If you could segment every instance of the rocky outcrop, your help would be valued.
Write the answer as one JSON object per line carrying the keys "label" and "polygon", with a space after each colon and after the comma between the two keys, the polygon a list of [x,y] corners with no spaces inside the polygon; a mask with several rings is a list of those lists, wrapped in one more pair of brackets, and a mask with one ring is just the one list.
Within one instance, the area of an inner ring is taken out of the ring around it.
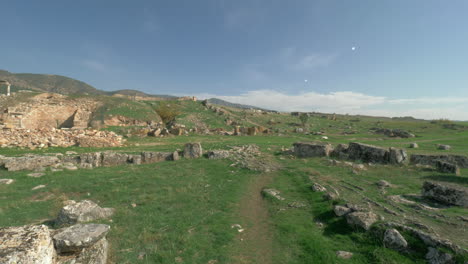
{"label": "rocky outcrop", "polygon": [[333,149],[331,144],[324,143],[318,142],[297,142],[293,144],[294,148],[294,154],[295,156],[303,158],[308,157],[322,157],[329,156]]}
{"label": "rocky outcrop", "polygon": [[389,229],[387,229],[384,234],[383,242],[386,247],[391,248],[397,250],[401,250],[405,249],[408,245],[407,241],[405,239],[400,233],[399,231],[393,228]]}
{"label": "rocky outcrop", "polygon": [[109,208],[102,208],[94,202],[88,200],[84,200],[80,202],[76,202],[72,200],[67,202],[69,204],[62,208],[55,222],[58,225],[73,225],[73,224],[104,219],[108,218],[113,215],[115,209]]}
{"label": "rocky outcrop", "polygon": [[43,225],[36,226],[28,225],[28,226],[0,228],[0,263],[5,264],[53,264],[55,256],[54,244],[53,244],[48,227]]}
{"label": "rocky outcrop", "polygon": [[451,150],[451,146],[450,145],[438,144],[437,147],[437,149],[442,150]]}
{"label": "rocky outcrop", "polygon": [[343,216],[351,212],[353,211],[349,208],[344,206],[336,205],[335,205],[333,210],[336,216]]}
{"label": "rocky outcrop", "polygon": [[312,191],[317,192],[325,192],[328,190],[325,187],[317,183],[314,183],[311,187]]}
{"label": "rocky outcrop", "polygon": [[[74,264],[106,264],[107,262],[108,257],[109,245],[107,239],[104,237],[101,239],[93,245],[87,248],[84,248],[76,258]],[[56,263],[59,264],[61,263]]]}
{"label": "rocky outcrop", "polygon": [[447,162],[458,166],[461,168],[468,168],[468,158],[467,156],[457,155],[434,155],[416,154],[412,154],[410,157],[410,163],[412,164],[416,164],[427,165],[436,166],[436,163],[439,161]]}
{"label": "rocky outcrop", "polygon": [[64,229],[55,235],[53,237],[55,247],[58,253],[80,252],[83,249],[91,246],[106,236],[110,229],[110,226],[103,224],[78,224]]}
{"label": "rocky outcrop", "polygon": [[391,164],[400,164],[404,163],[407,159],[407,152],[402,149],[397,149],[392,147],[390,148],[389,149],[389,158],[388,162]]}
{"label": "rocky outcrop", "polygon": [[184,148],[184,152],[183,156],[186,158],[191,159],[198,158],[202,156],[202,147],[200,143],[187,143]]}
{"label": "rocky outcrop", "polygon": [[426,181],[423,185],[422,190],[422,194],[423,196],[437,201],[449,205],[454,205],[463,207],[468,208],[468,188],[454,184],[435,182],[430,182]]}
{"label": "rocky outcrop", "polygon": [[370,229],[371,225],[375,223],[378,219],[378,217],[375,213],[371,212],[351,212],[353,213],[346,214],[346,219],[348,224],[352,226],[355,226],[360,227],[366,230],[366,231]]}
{"label": "rocky outcrop", "polygon": [[387,135],[385,136],[391,137],[410,138],[415,137],[415,135],[411,133],[404,130],[398,129],[389,129],[382,128],[378,129],[374,129],[375,133],[380,134]]}
{"label": "rocky outcrop", "polygon": [[436,164],[436,168],[438,172],[445,173],[452,173],[457,175],[458,177],[460,174],[460,168],[455,164],[450,163],[442,161],[437,161]]}
{"label": "rocky outcrop", "polygon": [[389,151],[383,148],[365,144],[359,143],[350,143],[348,150],[349,159],[354,160],[359,160],[363,162],[382,163],[387,163],[389,159]]}

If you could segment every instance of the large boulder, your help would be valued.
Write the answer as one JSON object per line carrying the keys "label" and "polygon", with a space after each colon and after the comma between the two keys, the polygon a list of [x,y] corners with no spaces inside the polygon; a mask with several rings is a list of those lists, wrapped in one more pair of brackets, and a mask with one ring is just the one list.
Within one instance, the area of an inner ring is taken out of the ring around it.
{"label": "large boulder", "polygon": [[3,159],[3,166],[9,171],[32,170],[41,170],[47,167],[49,167],[59,163],[60,159],[56,156],[47,156],[31,155],[20,157],[11,157]]}
{"label": "large boulder", "polygon": [[202,156],[202,147],[200,143],[188,143],[185,145],[184,152],[184,157],[187,158],[191,159],[198,158]]}
{"label": "large boulder", "polygon": [[400,164],[404,163],[407,159],[408,156],[407,155],[406,151],[402,149],[398,149],[391,147],[389,150],[389,160],[388,160],[390,164]]}
{"label": "large boulder", "polygon": [[458,175],[460,175],[460,169],[458,166],[458,165],[447,162],[441,161],[437,161],[436,164],[437,171],[443,173],[452,173]]}
{"label": "large boulder", "polygon": [[78,252],[83,249],[91,246],[106,236],[110,229],[110,225],[98,224],[78,224],[64,229],[60,232],[53,236],[54,244],[56,249],[58,253]]}
{"label": "large boulder", "polygon": [[351,212],[353,213],[346,214],[346,219],[348,224],[352,226],[357,226],[362,228],[366,230],[369,230],[372,224],[378,221],[378,217],[375,213],[371,212]]}
{"label": "large boulder", "polygon": [[464,207],[468,209],[468,188],[454,184],[435,182],[431,182],[427,181],[423,183],[422,192],[423,196],[437,201],[449,205],[455,205]]}
{"label": "large boulder", "polygon": [[297,142],[293,144],[294,148],[294,155],[298,157],[320,157],[329,156],[333,149],[331,144],[319,142]]}
{"label": "large boulder", "polygon": [[72,225],[78,223],[92,221],[100,219],[105,219],[111,216],[114,212],[114,208],[102,208],[94,202],[88,200],[84,200],[80,202],[70,201],[69,204],[62,208],[56,220],[56,224],[61,225]]}
{"label": "large boulder", "polygon": [[141,155],[141,163],[146,164],[159,162],[164,161],[174,160],[178,159],[178,153],[176,152],[142,152]]}
{"label": "large boulder", "polygon": [[399,231],[393,228],[389,229],[387,229],[384,234],[383,242],[386,247],[391,248],[397,250],[401,250],[405,249],[408,245],[407,241],[404,238],[399,232]]}
{"label": "large boulder", "polygon": [[386,149],[366,144],[358,143],[353,142],[349,144],[348,151],[349,159],[354,160],[359,160],[363,162],[382,163],[388,163],[389,157],[389,151]]}
{"label": "large boulder", "polygon": [[442,161],[458,165],[461,168],[468,168],[468,158],[467,156],[457,155],[434,155],[416,154],[412,154],[410,158],[410,163],[415,164],[427,165],[436,166],[437,161]]}
{"label": "large boulder", "polygon": [[55,251],[48,227],[43,225],[36,226],[26,225],[28,226],[0,228],[0,263],[5,264],[54,264]]}

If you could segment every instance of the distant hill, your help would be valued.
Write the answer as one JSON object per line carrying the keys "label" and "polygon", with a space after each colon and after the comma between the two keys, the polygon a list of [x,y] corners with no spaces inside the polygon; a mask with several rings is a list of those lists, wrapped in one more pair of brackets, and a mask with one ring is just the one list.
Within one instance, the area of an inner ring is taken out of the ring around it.
{"label": "distant hill", "polygon": [[7,71],[0,70],[0,79],[9,81],[12,85],[20,89],[26,89],[64,94],[80,94],[101,95],[106,93],[92,86],[81,81],[76,80],[68,77],[57,75],[40,74],[22,73],[11,73]]}
{"label": "distant hill", "polygon": [[267,111],[272,111],[270,110],[261,108],[254,106],[241,104],[233,103],[221,99],[215,98],[211,98],[207,100],[208,102],[209,103],[223,106],[235,108],[246,109],[253,109]]}
{"label": "distant hill", "polygon": [[178,98],[177,96],[167,95],[159,95],[149,94],[136,90],[128,89],[124,89],[126,90],[121,90],[106,92],[107,95],[115,95],[117,94],[129,96],[151,97],[166,98],[174,98],[174,99]]}

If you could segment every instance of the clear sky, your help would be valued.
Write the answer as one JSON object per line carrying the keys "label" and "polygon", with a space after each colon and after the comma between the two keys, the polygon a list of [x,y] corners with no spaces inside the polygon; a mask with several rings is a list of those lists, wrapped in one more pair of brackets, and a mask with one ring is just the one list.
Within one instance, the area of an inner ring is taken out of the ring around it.
{"label": "clear sky", "polygon": [[135,89],[157,94],[214,96],[234,102],[252,104],[280,110],[319,111],[397,116],[411,115],[426,118],[446,118],[468,121],[468,1],[464,0],[279,0],[168,0],[164,1],[74,0],[1,0],[0,68],[13,72],[43,73],[64,75],[84,81],[102,90]]}

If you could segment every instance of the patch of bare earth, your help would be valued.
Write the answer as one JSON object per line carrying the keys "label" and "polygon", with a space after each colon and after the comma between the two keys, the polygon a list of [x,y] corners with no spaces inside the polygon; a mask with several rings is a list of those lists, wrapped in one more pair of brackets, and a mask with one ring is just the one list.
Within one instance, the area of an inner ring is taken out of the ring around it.
{"label": "patch of bare earth", "polygon": [[272,263],[273,238],[273,234],[267,205],[261,194],[261,190],[272,181],[274,174],[270,173],[263,173],[254,178],[249,186],[248,190],[240,202],[239,212],[243,223],[239,223],[242,227],[243,231],[236,237],[236,241],[234,245],[233,255],[231,258],[231,263],[247,264],[254,263],[258,263],[267,264]]}

